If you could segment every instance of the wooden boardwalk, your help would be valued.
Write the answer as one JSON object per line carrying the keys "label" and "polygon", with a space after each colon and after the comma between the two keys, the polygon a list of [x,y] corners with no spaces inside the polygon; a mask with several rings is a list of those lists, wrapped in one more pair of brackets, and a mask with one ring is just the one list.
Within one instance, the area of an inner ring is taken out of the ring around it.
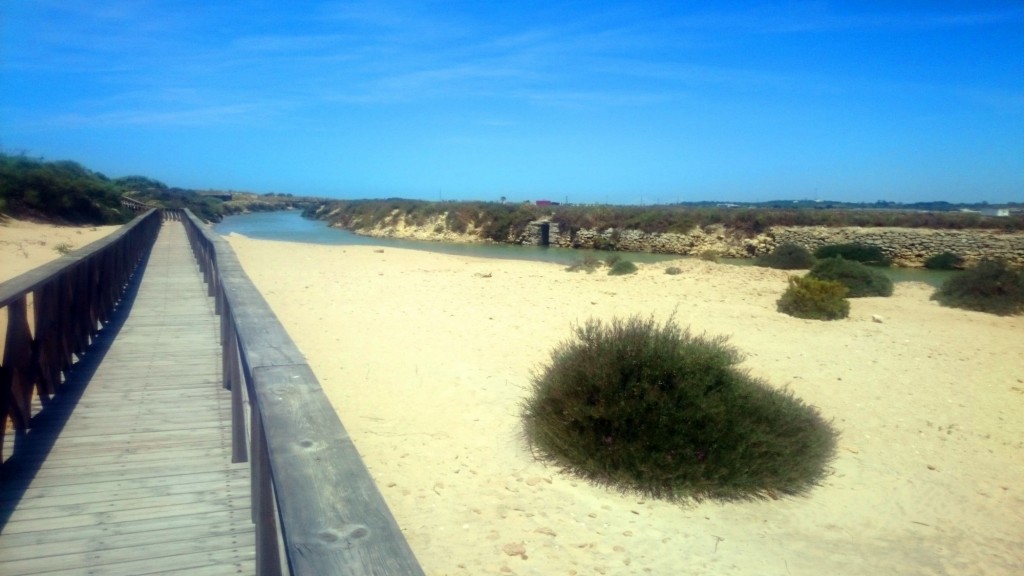
{"label": "wooden boardwalk", "polygon": [[72,371],[65,390],[32,420],[34,424],[12,455],[14,434],[8,434],[3,454],[11,454],[0,479],[0,575],[60,574],[135,575],[150,574],[231,575],[254,573],[254,533],[250,509],[250,475],[248,463],[231,464],[230,393],[222,388],[219,324],[180,222],[165,222],[146,266],[109,326],[99,333],[94,345]]}

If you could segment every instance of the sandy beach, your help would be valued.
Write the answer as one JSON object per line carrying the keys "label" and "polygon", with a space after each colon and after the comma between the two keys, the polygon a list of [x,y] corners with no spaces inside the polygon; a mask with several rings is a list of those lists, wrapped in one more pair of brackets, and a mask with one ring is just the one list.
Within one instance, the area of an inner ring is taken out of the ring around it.
{"label": "sandy beach", "polygon": [[0,281],[16,276],[61,256],[57,248],[63,246],[70,250],[79,249],[117,230],[121,226],[89,226],[83,227],[50,225],[7,218],[2,218],[0,222]]}
{"label": "sandy beach", "polygon": [[[640,273],[624,277],[568,272],[554,264],[469,258],[403,250],[258,241],[232,234],[229,242],[316,372],[428,575],[736,574],[741,575],[1011,575],[1024,571],[1024,317],[1006,318],[940,307],[928,299],[933,289],[918,283],[898,283],[893,298],[853,299],[850,319],[836,322],[801,321],[775,312],[775,301],[786,286],[786,272],[685,260],[640,266]],[[832,420],[841,432],[840,447],[828,480],[806,497],[743,503],[673,504],[597,488],[534,460],[521,436],[518,412],[532,374],[580,321],[642,313],[663,320],[673,314],[697,332],[726,335],[747,357],[744,367],[776,386],[789,388]],[[59,256],[53,246],[65,242],[79,248],[113,229],[62,228],[8,220],[0,225],[0,270],[5,278]],[[681,275],[664,274],[667,266],[681,267]]]}
{"label": "sandy beach", "polygon": [[[899,283],[892,298],[853,299],[850,319],[836,322],[804,321],[776,313],[774,303],[786,286],[786,272],[689,260],[641,266],[639,274],[623,277],[567,272],[557,265],[350,246],[331,247],[259,241],[232,234],[229,240],[248,272],[310,362],[369,467],[428,575],[524,574],[545,575],[633,574],[856,575],[1021,574],[1024,570],[1024,332],[1024,317],[1006,318],[940,307],[929,299],[933,289],[918,283]],[[697,332],[726,335],[747,357],[743,366],[774,385],[789,388],[830,418],[842,434],[830,477],[807,497],[743,503],[672,504],[596,488],[533,459],[523,440],[517,413],[532,374],[580,321],[642,313],[662,320],[672,315]],[[670,264],[684,269],[678,276],[663,273]]]}

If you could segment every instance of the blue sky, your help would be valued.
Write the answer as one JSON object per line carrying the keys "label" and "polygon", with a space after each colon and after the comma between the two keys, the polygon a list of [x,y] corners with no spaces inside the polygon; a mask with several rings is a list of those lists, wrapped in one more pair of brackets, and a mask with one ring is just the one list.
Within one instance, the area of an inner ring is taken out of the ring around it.
{"label": "blue sky", "polygon": [[358,198],[392,196],[433,199],[541,199],[638,204],[699,200],[825,199],[859,201],[1024,201],[1024,3],[973,1],[752,2],[434,1],[307,2],[10,0],[0,7],[0,144],[4,151],[51,159],[73,159],[110,176],[143,174],[176,186]]}

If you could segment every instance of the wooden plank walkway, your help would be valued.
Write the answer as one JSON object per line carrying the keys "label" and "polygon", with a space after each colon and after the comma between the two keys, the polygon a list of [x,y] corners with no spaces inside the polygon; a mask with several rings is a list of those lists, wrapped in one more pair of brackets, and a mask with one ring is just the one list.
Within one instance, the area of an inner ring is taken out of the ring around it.
{"label": "wooden plank walkway", "polygon": [[17,453],[12,454],[12,433],[3,454],[11,454],[0,479],[0,575],[131,575],[154,574],[224,575],[254,574],[254,531],[251,519],[248,463],[231,464],[230,395],[222,386],[218,320],[180,222],[165,222],[144,271],[112,321],[72,372],[64,390],[36,418]]}

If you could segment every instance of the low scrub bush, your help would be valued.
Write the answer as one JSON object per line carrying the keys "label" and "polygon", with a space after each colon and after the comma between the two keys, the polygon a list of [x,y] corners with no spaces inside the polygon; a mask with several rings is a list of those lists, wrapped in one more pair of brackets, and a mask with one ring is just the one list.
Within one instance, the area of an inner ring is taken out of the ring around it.
{"label": "low scrub bush", "polygon": [[678,275],[682,273],[682,269],[679,267],[673,266],[665,268],[665,273],[669,275]]}
{"label": "low scrub bush", "polygon": [[822,480],[835,449],[836,431],[813,409],[787,391],[774,388],[737,367],[742,355],[722,337],[695,336],[670,319],[663,324],[636,316],[604,323],[595,319],[575,328],[575,338],[556,347],[549,364],[534,376],[531,393],[521,406],[526,438],[535,454],[597,484],[652,497],[676,500],[713,498],[748,499],[805,493]]}
{"label": "low scrub bush", "polygon": [[891,265],[891,259],[884,253],[880,247],[872,245],[857,243],[850,243],[846,244],[832,244],[822,246],[815,250],[814,257],[821,259],[825,259],[839,257],[849,261],[854,261],[869,265],[887,267]]}
{"label": "low scrub bush", "polygon": [[778,311],[798,318],[824,320],[834,320],[848,317],[850,307],[849,303],[845,298],[848,292],[847,287],[837,281],[821,280],[808,276],[804,277],[791,276],[789,280],[789,286],[777,303]]}
{"label": "low scrub bush", "polygon": [[638,269],[634,263],[626,260],[617,260],[611,267],[608,273],[610,275],[626,275],[635,273]]}
{"label": "low scrub bush", "polygon": [[924,261],[924,267],[929,269],[946,270],[952,270],[963,269],[964,265],[964,258],[952,252],[947,251],[931,256]]}
{"label": "low scrub bush", "polygon": [[810,269],[816,261],[808,249],[800,245],[792,243],[782,243],[775,247],[775,249],[769,254],[756,258],[754,263],[759,266],[785,270]]}
{"label": "low scrub bush", "polygon": [[848,260],[840,257],[822,259],[810,269],[808,276],[820,280],[838,281],[847,287],[848,291],[847,298],[878,296],[891,296],[893,289],[893,282],[886,275],[859,262]]}
{"label": "low scrub bush", "polygon": [[1004,260],[983,260],[973,267],[946,280],[932,297],[942,305],[1002,315],[1011,315],[1024,313],[1024,270],[1011,268]]}

